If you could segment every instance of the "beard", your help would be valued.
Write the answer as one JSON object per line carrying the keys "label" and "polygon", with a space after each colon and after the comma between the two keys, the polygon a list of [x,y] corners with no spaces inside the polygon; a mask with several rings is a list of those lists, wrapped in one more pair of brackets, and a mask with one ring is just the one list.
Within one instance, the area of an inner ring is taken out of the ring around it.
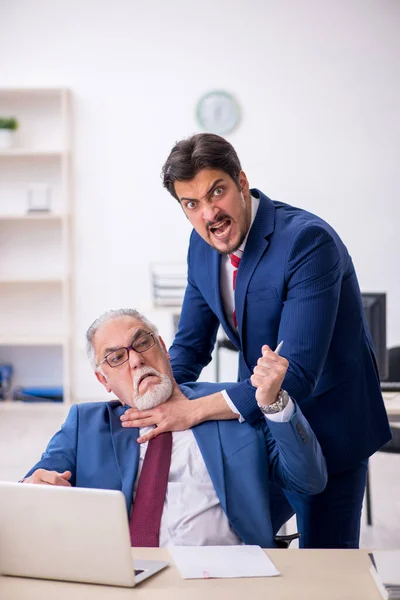
{"label": "beard", "polygon": [[[138,410],[150,410],[160,405],[168,400],[172,394],[173,388],[173,384],[172,377],[166,374],[162,374],[150,367],[143,367],[136,372],[133,379],[133,401]],[[142,396],[139,392],[139,384],[144,375],[151,375],[149,374],[157,376],[160,380],[159,384],[152,385]]]}

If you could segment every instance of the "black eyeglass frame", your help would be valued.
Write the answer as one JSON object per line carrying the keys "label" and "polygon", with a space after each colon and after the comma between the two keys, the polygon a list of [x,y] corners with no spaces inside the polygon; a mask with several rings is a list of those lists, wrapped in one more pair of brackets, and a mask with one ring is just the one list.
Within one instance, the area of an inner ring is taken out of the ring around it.
{"label": "black eyeglass frame", "polygon": [[[112,368],[116,368],[128,362],[129,358],[129,351],[133,350],[138,353],[141,354],[147,351],[154,346],[156,341],[155,336],[152,332],[143,331],[132,343],[129,347],[121,347],[114,350],[106,355],[97,365],[98,367],[105,362]],[[127,356],[126,360],[116,365],[111,365],[108,360],[108,357],[117,352],[123,350],[127,350]],[[135,348],[135,343],[141,338],[146,335],[150,336],[153,340],[152,344],[145,349],[140,351]]]}

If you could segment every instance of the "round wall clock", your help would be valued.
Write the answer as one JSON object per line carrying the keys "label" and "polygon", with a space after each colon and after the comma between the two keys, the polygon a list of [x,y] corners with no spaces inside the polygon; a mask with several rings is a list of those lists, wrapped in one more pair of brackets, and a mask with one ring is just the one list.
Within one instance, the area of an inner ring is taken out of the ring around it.
{"label": "round wall clock", "polygon": [[226,134],[232,131],[238,124],[240,120],[240,108],[234,97],[228,92],[216,90],[208,93],[201,97],[197,104],[196,113],[197,119],[201,127],[206,131],[217,134]]}

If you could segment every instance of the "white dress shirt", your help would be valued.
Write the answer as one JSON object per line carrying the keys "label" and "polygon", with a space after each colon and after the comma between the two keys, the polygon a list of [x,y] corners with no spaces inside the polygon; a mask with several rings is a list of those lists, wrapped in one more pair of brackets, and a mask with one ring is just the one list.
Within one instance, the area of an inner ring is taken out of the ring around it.
{"label": "white dress shirt", "polygon": [[[232,529],[219,501],[201,453],[194,436],[191,430],[172,432],[173,437],[171,462],[166,493],[160,527],[160,546],[175,545],[191,546],[196,545],[238,545],[243,543]],[[148,444],[140,444],[140,455],[138,471],[134,487],[134,498]],[[140,428],[140,436],[144,435],[150,431],[153,427]]]}
{"label": "white dress shirt", "polygon": [[[235,306],[233,284],[233,273],[235,269],[231,263],[229,255],[223,255],[221,259],[220,284],[220,290],[222,302],[226,316],[232,328],[234,328],[233,314]],[[288,403],[282,411],[266,416],[266,419],[277,422],[285,422],[290,420],[294,410],[294,406],[293,402],[290,398]],[[241,259],[243,253],[245,248],[250,230],[256,216],[259,205],[259,199],[251,195],[251,221],[248,233],[241,245],[234,253]],[[230,398],[226,390],[222,390],[222,394],[229,407],[238,417],[240,422],[244,422],[244,419]]]}

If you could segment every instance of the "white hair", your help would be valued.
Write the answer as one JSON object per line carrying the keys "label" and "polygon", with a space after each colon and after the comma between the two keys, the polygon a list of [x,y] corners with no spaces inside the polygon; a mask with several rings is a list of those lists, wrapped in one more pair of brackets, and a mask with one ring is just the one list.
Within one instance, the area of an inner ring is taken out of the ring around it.
{"label": "white hair", "polygon": [[154,333],[158,338],[158,329],[143,315],[138,311],[134,309],[120,309],[116,310],[111,310],[107,311],[94,321],[88,329],[86,333],[86,349],[88,357],[94,369],[97,367],[94,349],[93,340],[96,333],[104,324],[113,320],[126,316],[131,317],[140,321]]}

